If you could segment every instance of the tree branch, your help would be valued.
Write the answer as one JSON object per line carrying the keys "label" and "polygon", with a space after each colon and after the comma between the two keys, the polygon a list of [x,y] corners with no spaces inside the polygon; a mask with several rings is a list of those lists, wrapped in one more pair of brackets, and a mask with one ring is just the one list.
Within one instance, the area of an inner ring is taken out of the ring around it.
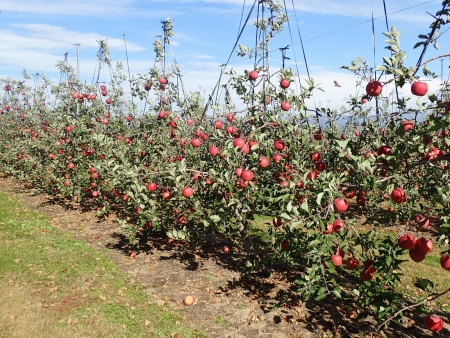
{"label": "tree branch", "polygon": [[446,54],[444,54],[433,57],[423,62],[418,66],[413,69],[417,70],[420,67],[430,62],[440,58],[446,57],[450,57],[450,53]]}
{"label": "tree branch", "polygon": [[450,292],[450,288],[448,288],[448,289],[440,293],[433,296],[426,297],[423,301],[404,307],[398,311],[392,316],[388,318],[382,323],[378,326],[377,331],[378,331],[385,325],[390,321],[394,319],[401,313],[406,310],[414,308],[423,304],[429,301],[432,301],[444,295],[449,292]]}

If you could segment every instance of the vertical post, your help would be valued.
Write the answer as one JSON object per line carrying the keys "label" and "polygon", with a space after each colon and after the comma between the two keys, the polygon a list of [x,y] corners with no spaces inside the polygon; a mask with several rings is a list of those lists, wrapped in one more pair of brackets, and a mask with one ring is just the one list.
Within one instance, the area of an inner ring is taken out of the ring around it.
{"label": "vertical post", "polygon": [[79,81],[80,79],[80,63],[79,65],[80,58],[79,51],[80,45],[81,44],[77,43],[73,45],[77,46],[77,77]]}
{"label": "vertical post", "polygon": [[440,62],[441,60],[441,85],[443,82],[443,61],[445,60],[441,59]]}

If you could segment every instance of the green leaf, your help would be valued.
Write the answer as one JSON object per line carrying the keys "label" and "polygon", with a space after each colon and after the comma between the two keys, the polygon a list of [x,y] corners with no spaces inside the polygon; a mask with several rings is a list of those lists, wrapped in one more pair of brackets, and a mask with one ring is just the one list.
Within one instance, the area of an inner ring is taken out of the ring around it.
{"label": "green leaf", "polygon": [[381,65],[378,66],[374,69],[377,71],[385,71],[389,69],[385,66]]}
{"label": "green leaf", "polygon": [[319,205],[321,204],[321,200],[324,194],[324,192],[322,192],[318,194],[316,199],[316,203]]}
{"label": "green leaf", "polygon": [[286,209],[288,211],[286,212],[291,212],[292,208],[292,202],[290,201],[287,205]]}
{"label": "green leaf", "polygon": [[434,287],[434,283],[431,281],[430,280],[421,278],[421,279],[418,280],[414,285],[419,288],[425,291],[431,291]]}
{"label": "green leaf", "polygon": [[308,213],[309,213],[308,201],[306,198],[303,203],[300,206],[300,208]]}
{"label": "green leaf", "polygon": [[337,287],[333,289],[332,292],[337,298],[342,298],[341,295],[341,289],[338,287]]}
{"label": "green leaf", "polygon": [[209,217],[210,219],[211,220],[216,223],[220,221],[221,217],[220,219],[220,216],[216,215],[213,215]]}

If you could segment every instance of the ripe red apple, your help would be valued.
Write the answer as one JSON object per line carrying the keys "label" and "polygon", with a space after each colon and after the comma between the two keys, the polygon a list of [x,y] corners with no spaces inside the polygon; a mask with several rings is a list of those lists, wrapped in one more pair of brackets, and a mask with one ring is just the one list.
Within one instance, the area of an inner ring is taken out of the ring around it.
{"label": "ripe red apple", "polygon": [[159,82],[161,85],[165,85],[167,83],[167,79],[163,77],[161,77],[159,78]]}
{"label": "ripe red apple", "polygon": [[425,254],[417,250],[417,249],[415,246],[409,250],[409,255],[411,259],[415,262],[420,262],[424,260],[425,258]]}
{"label": "ripe red apple", "polygon": [[167,115],[168,114],[164,111],[160,111],[158,114],[158,118],[161,119],[165,119]]}
{"label": "ripe red apple", "polygon": [[68,170],[69,169],[73,169],[75,166],[75,164],[71,162],[67,165]]}
{"label": "ripe red apple", "polygon": [[249,78],[252,82],[253,81],[257,79],[259,75],[258,71],[254,70],[253,70],[249,72]]}
{"label": "ripe red apple", "polygon": [[239,149],[243,149],[246,143],[246,140],[242,138],[238,138],[234,139],[233,143],[234,147],[238,147]]}
{"label": "ripe red apple", "polygon": [[275,227],[279,227],[281,226],[283,222],[282,218],[274,218],[272,221],[273,226]]}
{"label": "ripe red apple", "polygon": [[316,161],[315,167],[316,165],[316,170],[318,170],[320,172],[326,169],[326,163],[322,161],[318,161],[317,163]]}
{"label": "ripe red apple", "polygon": [[134,251],[130,251],[129,253],[129,257],[132,259],[136,258],[136,252]]}
{"label": "ripe red apple", "polygon": [[234,121],[235,119],[234,114],[230,113],[228,114],[227,115],[227,119],[230,123]]}
{"label": "ripe red apple", "polygon": [[287,79],[282,79],[280,82],[280,87],[283,89],[287,89],[290,85],[290,81],[286,80]]}
{"label": "ripe red apple", "polygon": [[184,197],[189,198],[193,195],[193,189],[191,187],[187,187],[183,189],[182,193]]}
{"label": "ripe red apple", "polygon": [[201,140],[199,138],[195,138],[191,140],[191,145],[194,147],[199,147],[201,144]]}
{"label": "ripe red apple", "polygon": [[149,183],[147,185],[147,190],[150,191],[155,191],[157,188],[157,184],[153,182]]}
{"label": "ripe red apple", "polygon": [[356,269],[359,265],[359,260],[353,257],[349,257],[346,261],[346,264],[348,268],[354,270],[352,269]]}
{"label": "ripe red apple", "polygon": [[92,197],[97,197],[99,195],[98,192],[99,191],[92,191],[91,193]]}
{"label": "ripe red apple", "polygon": [[261,158],[260,156],[259,163],[260,167],[265,168],[269,166],[270,165],[270,161],[266,156],[262,156]]}
{"label": "ripe red apple", "polygon": [[367,95],[372,96],[378,96],[381,94],[382,90],[382,84],[378,81],[373,81],[375,80],[371,81],[367,84],[366,89]]}
{"label": "ripe red apple", "polygon": [[372,271],[366,270],[362,270],[360,273],[360,277],[362,281],[369,281],[373,279],[374,273]]}
{"label": "ripe red apple", "polygon": [[342,265],[343,259],[341,255],[339,254],[335,254],[331,256],[331,260],[334,266],[338,266]]}
{"label": "ripe red apple", "polygon": [[415,217],[415,220],[420,227],[424,229],[428,228],[429,224],[430,226],[430,221],[429,217],[427,217],[423,215],[420,214]]}
{"label": "ripe red apple", "polygon": [[272,157],[273,162],[276,163],[280,162],[283,158],[284,157],[280,154],[274,154]]}
{"label": "ripe red apple", "polygon": [[346,198],[350,198],[350,199],[354,197],[356,194],[356,190],[352,188],[347,188],[343,190],[343,194]]}
{"label": "ripe red apple", "polygon": [[415,243],[414,248],[421,253],[426,254],[430,253],[432,251],[433,245],[431,241],[427,239],[422,237],[422,238],[417,239]]}
{"label": "ripe red apple", "polygon": [[70,187],[71,183],[69,180],[65,180],[64,182],[64,186],[68,187],[69,185]]}
{"label": "ripe red apple", "polygon": [[217,146],[213,145],[212,144],[209,148],[209,154],[213,156],[216,156],[219,152],[219,148]]}
{"label": "ripe red apple", "polygon": [[312,181],[316,179],[319,174],[319,172],[317,171],[312,171],[308,173],[307,178],[308,180]]}
{"label": "ripe red apple", "polygon": [[327,223],[327,227],[325,231],[321,232],[324,234],[331,234],[333,231],[333,224],[331,223]]}
{"label": "ripe red apple", "polygon": [[332,226],[333,224],[333,231],[337,233],[340,233],[342,227],[346,227],[345,223],[341,220],[340,219],[336,219],[333,223]]}
{"label": "ripe red apple", "polygon": [[412,121],[406,120],[402,120],[400,124],[401,124],[403,130],[406,132],[410,131],[414,129],[414,125]]}
{"label": "ripe red apple", "polygon": [[442,255],[440,261],[441,267],[445,269],[446,270],[450,271],[450,256],[447,252],[447,254]]}
{"label": "ripe red apple", "polygon": [[426,95],[428,91],[428,87],[427,83],[419,81],[417,81],[413,83],[411,87],[411,93],[414,95],[418,96],[422,96]]}
{"label": "ripe red apple", "polygon": [[415,239],[413,235],[408,233],[409,234],[404,234],[398,238],[398,245],[404,250],[408,250],[414,247],[415,241]]}
{"label": "ripe red apple", "polygon": [[281,151],[285,149],[285,145],[284,141],[279,139],[280,140],[275,140],[274,143],[274,147],[277,151]]}
{"label": "ripe red apple", "polygon": [[442,330],[443,326],[443,319],[435,315],[427,315],[424,319],[424,324],[426,328],[432,331],[438,332]]}
{"label": "ripe red apple", "polygon": [[220,120],[216,120],[218,121],[215,121],[214,125],[215,129],[221,129],[223,125],[223,122]]}
{"label": "ripe red apple", "polygon": [[253,179],[254,175],[252,171],[247,169],[243,169],[245,170],[242,170],[241,176],[243,180],[247,181],[251,181]]}
{"label": "ripe red apple", "polygon": [[281,109],[284,111],[288,111],[290,108],[290,103],[288,102],[283,101],[282,103],[281,101]]}
{"label": "ripe red apple", "polygon": [[344,212],[347,210],[348,206],[348,202],[343,198],[336,198],[334,202],[334,210],[337,212]]}
{"label": "ripe red apple", "polygon": [[164,200],[168,200],[171,199],[172,195],[171,197],[171,192],[169,191],[165,191],[162,193],[162,197]]}
{"label": "ripe red apple", "polygon": [[317,140],[321,140],[323,139],[323,135],[321,131],[317,131],[313,136],[314,139]]}
{"label": "ripe red apple", "polygon": [[379,156],[380,155],[384,155],[389,156],[391,155],[391,151],[392,151],[391,147],[385,146],[380,146],[377,152]]}
{"label": "ripe red apple", "polygon": [[392,200],[397,203],[402,203],[406,201],[406,194],[403,189],[399,188],[396,188],[392,191],[391,196]]}
{"label": "ripe red apple", "polygon": [[310,158],[315,162],[319,161],[321,157],[319,152],[313,152],[311,153],[310,154]]}

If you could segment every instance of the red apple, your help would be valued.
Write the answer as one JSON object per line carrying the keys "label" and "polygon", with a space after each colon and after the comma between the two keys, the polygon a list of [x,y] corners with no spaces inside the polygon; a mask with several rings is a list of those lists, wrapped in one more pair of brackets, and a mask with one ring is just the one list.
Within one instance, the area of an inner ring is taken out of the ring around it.
{"label": "red apple", "polygon": [[372,96],[378,96],[381,94],[383,86],[382,85],[379,81],[373,81],[375,80],[371,81],[367,84],[366,89],[367,95]]}
{"label": "red apple", "polygon": [[349,269],[355,269],[359,266],[359,262],[358,259],[354,258],[355,257],[351,257],[347,259],[346,264]]}
{"label": "red apple", "polygon": [[411,259],[415,262],[420,262],[424,260],[425,258],[425,254],[418,251],[416,247],[415,246],[409,250],[409,255]]}
{"label": "red apple", "polygon": [[443,319],[435,315],[427,315],[424,319],[424,324],[427,329],[438,332],[442,330],[443,326]]}
{"label": "red apple", "polygon": [[219,148],[216,146],[212,145],[209,147],[209,151],[210,155],[214,156],[218,154],[219,152]]}
{"label": "red apple", "polygon": [[334,202],[334,210],[337,212],[344,212],[347,210],[348,206],[348,202],[343,198],[336,198]]}
{"label": "red apple", "polygon": [[319,152],[313,152],[311,153],[310,154],[310,158],[315,162],[319,161],[321,157]]}
{"label": "red apple", "polygon": [[283,101],[282,103],[281,101],[281,109],[284,111],[288,111],[290,108],[290,103],[288,102]]}
{"label": "red apple", "polygon": [[284,157],[280,154],[274,154],[272,157],[273,162],[276,163],[280,162],[283,158]]}
{"label": "red apple", "polygon": [[343,259],[343,257],[339,254],[335,254],[331,256],[331,260],[334,266],[338,266],[342,265]]}
{"label": "red apple", "polygon": [[260,156],[259,163],[260,167],[265,168],[269,166],[270,162],[270,161],[266,156],[262,156],[261,158]]}
{"label": "red apple", "polygon": [[182,193],[184,197],[189,198],[193,195],[193,189],[191,187],[187,187],[183,189]]}
{"label": "red apple", "polygon": [[324,234],[331,234],[333,231],[333,224],[329,223],[327,223],[327,227],[325,231],[321,232]]}
{"label": "red apple", "polygon": [[411,234],[404,234],[398,238],[398,245],[404,250],[408,250],[414,247],[415,241],[415,239],[413,235]]}
{"label": "red apple", "polygon": [[446,270],[450,271],[450,255],[447,253],[442,256],[440,260],[441,267],[445,269]]}
{"label": "red apple", "polygon": [[249,78],[252,82],[253,81],[257,79],[259,75],[258,71],[254,70],[253,70],[249,72]]}
{"label": "red apple", "polygon": [[282,79],[280,82],[280,87],[283,89],[287,89],[290,85],[290,81],[286,80],[287,79]]}
{"label": "red apple", "polygon": [[421,253],[426,254],[430,253],[432,251],[433,245],[431,241],[427,239],[422,237],[422,238],[417,239],[415,243],[414,248]]}
{"label": "red apple", "polygon": [[285,149],[285,144],[283,140],[275,140],[274,143],[274,147],[277,151],[281,151]]}
{"label": "red apple", "polygon": [[191,145],[194,147],[199,147],[201,144],[201,140],[199,138],[195,138],[191,140]]}
{"label": "red apple", "polygon": [[276,227],[280,227],[283,223],[283,222],[282,218],[274,218],[272,221],[273,226]]}
{"label": "red apple", "polygon": [[254,175],[252,171],[247,169],[243,169],[245,170],[242,170],[241,176],[243,180],[247,181],[251,181],[253,179]]}
{"label": "red apple", "polygon": [[397,203],[402,203],[406,201],[406,194],[403,189],[399,188],[396,188],[392,191],[391,196],[392,200]]}
{"label": "red apple", "polygon": [[411,87],[411,93],[414,95],[418,96],[422,96],[426,95],[428,91],[428,87],[427,83],[419,81],[417,81],[413,83]]}

